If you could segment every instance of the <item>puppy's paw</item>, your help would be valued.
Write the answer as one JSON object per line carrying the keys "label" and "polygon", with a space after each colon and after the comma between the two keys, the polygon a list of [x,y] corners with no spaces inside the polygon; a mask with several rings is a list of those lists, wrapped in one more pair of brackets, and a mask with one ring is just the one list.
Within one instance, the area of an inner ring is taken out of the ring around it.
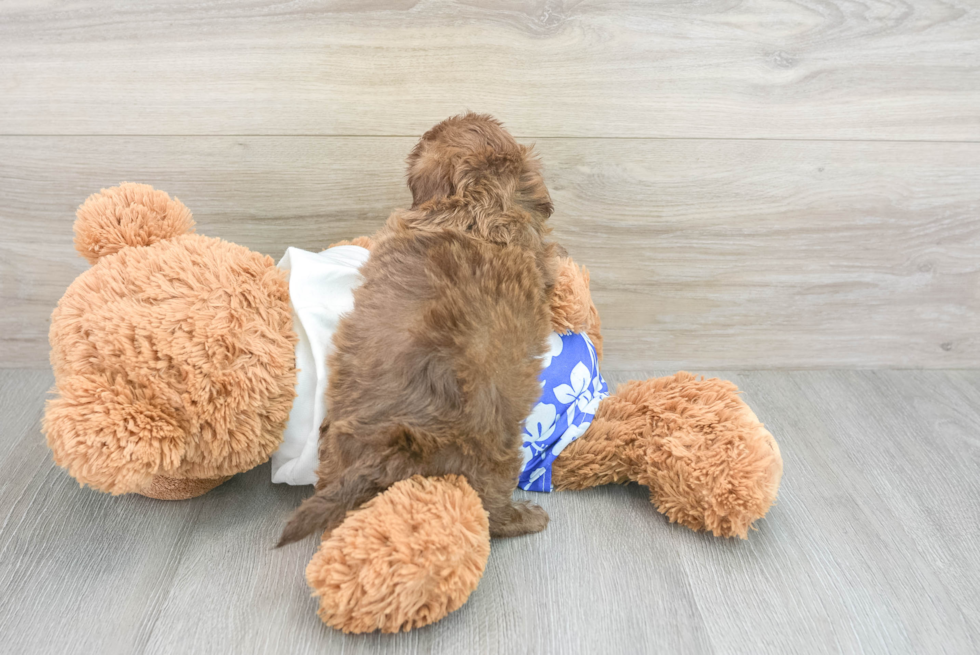
{"label": "puppy's paw", "polygon": [[545,510],[539,506],[526,501],[512,504],[508,509],[506,522],[496,522],[492,513],[490,525],[491,536],[504,538],[539,532],[545,529],[549,521],[549,517]]}
{"label": "puppy's paw", "polygon": [[526,533],[533,533],[543,531],[548,525],[550,518],[546,511],[537,504],[524,503],[519,506],[522,513],[522,520],[526,528]]}

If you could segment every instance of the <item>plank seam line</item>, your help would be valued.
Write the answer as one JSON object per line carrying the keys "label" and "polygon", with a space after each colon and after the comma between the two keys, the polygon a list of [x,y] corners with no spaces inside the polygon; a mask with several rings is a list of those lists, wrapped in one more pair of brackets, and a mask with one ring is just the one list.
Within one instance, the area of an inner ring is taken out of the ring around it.
{"label": "plank seam line", "polygon": [[[775,142],[888,143],[974,144],[980,144],[980,139],[951,140],[947,139],[872,139],[773,137],[714,137],[680,136],[676,137],[630,136],[541,136],[514,134],[515,138],[525,140],[587,140],[658,141],[725,141],[740,142],[744,141]],[[407,138],[418,139],[422,134],[323,134],[319,133],[301,134],[219,134],[189,133],[167,134],[76,134],[43,133],[31,134],[1,133],[0,138],[188,138],[192,137],[203,138],[360,138],[368,139]]]}

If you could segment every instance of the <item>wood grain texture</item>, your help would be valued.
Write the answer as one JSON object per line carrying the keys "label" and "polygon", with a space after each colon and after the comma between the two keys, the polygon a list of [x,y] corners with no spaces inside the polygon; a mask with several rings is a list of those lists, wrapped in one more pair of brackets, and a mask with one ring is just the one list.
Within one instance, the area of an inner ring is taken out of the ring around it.
{"label": "wood grain texture", "polygon": [[445,116],[469,108],[496,113],[521,136],[695,137],[980,140],[980,6],[968,0],[882,0],[870,3],[845,0],[720,0],[643,3],[563,0],[467,0],[460,2],[398,0],[260,1],[133,0],[109,3],[16,1],[0,4],[0,134],[417,134]]}
{"label": "wood grain texture", "polygon": [[[592,274],[594,296],[603,319],[607,368],[926,367],[980,367],[980,144],[710,140],[538,139],[555,205],[554,234]],[[317,250],[337,240],[375,231],[394,207],[409,204],[402,164],[415,139],[388,137],[0,137],[0,301],[0,363],[5,366],[43,366],[47,360],[47,318],[68,284],[88,265],[72,249],[73,209],[95,190],[124,180],[148,182],[179,197],[193,210],[201,233],[230,240],[278,258],[289,245]]]}
{"label": "wood grain texture", "polygon": [[[302,578],[314,540],[282,550],[271,549],[285,516],[309,491],[270,484],[268,466],[262,466],[195,500],[175,502],[102,495],[80,487],[53,465],[37,428],[50,373],[0,370],[0,418],[6,438],[0,445],[0,629],[9,653],[189,653],[539,653],[973,653],[980,649],[980,482],[975,475],[980,462],[980,372],[757,372],[728,374],[779,441],[786,465],[779,502],[746,542],[718,540],[668,523],[651,508],[643,488],[630,486],[551,494],[524,494],[545,506],[553,519],[545,533],[511,540],[495,540],[486,574],[467,605],[440,623],[408,634],[345,636],[320,624]],[[638,371],[633,377],[664,374]]]}
{"label": "wood grain texture", "polygon": [[780,442],[786,469],[779,505],[782,521],[770,520],[764,565],[730,579],[711,576],[716,553],[697,544],[682,560],[703,583],[697,589],[713,598],[709,631],[737,644],[753,637],[753,626],[742,613],[717,600],[735,594],[748,594],[756,603],[756,609],[773,628],[765,641],[775,652],[799,652],[805,642],[820,652],[973,653],[980,643],[977,585],[980,569],[972,554],[961,554],[965,543],[975,543],[980,534],[975,474],[980,443],[963,444],[955,433],[980,429],[977,399],[953,394],[948,374],[941,372],[873,372],[836,371],[789,374],[749,373],[730,376],[745,392],[744,397]]}

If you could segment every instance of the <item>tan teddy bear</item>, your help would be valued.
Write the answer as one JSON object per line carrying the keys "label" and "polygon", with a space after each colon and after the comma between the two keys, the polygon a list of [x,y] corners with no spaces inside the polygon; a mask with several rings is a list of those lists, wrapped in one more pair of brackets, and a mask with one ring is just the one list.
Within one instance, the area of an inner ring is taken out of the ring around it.
{"label": "tan teddy bear", "polygon": [[49,336],[57,396],[48,403],[43,426],[56,461],[81,483],[114,494],[135,492],[157,498],[187,498],[204,493],[233,475],[265,462],[278,447],[294,396],[294,347],[287,279],[270,258],[221,240],[193,234],[192,214],[182,203],[144,184],[125,184],[91,196],[77,211],[75,247],[93,266],[72,283],[52,314]]}
{"label": "tan teddy bear", "polygon": [[[289,418],[297,379],[288,277],[270,258],[221,240],[194,234],[190,212],[178,201],[146,185],[126,184],[91,196],[77,211],[75,246],[94,265],[71,284],[52,316],[50,337],[56,385],[42,424],[56,462],[79,482],[112,494],[135,493],[162,499],[189,498],[204,493],[233,475],[265,462],[278,447]],[[555,491],[634,481],[650,487],[652,501],[670,520],[720,536],[742,536],[773,504],[783,469],[778,447],[730,383],[680,373],[665,378],[627,383],[599,403],[589,429],[557,455],[551,480]],[[306,573],[320,604],[319,614],[327,624],[346,631],[405,630],[434,622],[464,604],[482,575],[490,550],[487,520],[478,496],[461,476],[405,479],[363,506],[323,540]],[[600,320],[589,295],[588,272],[565,259],[552,304],[554,331],[588,333],[601,358]]]}

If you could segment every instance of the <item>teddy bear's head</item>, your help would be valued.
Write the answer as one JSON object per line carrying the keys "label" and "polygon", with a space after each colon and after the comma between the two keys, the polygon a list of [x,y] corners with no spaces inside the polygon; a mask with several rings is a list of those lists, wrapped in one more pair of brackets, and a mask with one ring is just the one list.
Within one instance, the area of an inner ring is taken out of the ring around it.
{"label": "teddy bear's head", "polygon": [[195,496],[231,475],[266,461],[278,445],[291,408],[295,385],[294,345],[286,277],[269,258],[234,244],[191,233],[194,225],[190,211],[179,201],[146,185],[124,184],[91,196],[78,210],[75,225],[75,248],[94,265],[71,284],[53,313],[49,335],[56,386],[46,408],[43,427],[56,461],[81,483],[114,494],[134,492],[165,497]]}

